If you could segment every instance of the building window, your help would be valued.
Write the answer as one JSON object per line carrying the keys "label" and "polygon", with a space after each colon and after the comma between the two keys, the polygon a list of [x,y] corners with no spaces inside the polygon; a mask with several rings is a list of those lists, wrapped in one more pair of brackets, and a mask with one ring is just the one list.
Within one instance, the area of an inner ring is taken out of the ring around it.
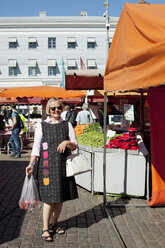
{"label": "building window", "polygon": [[68,71],[69,70],[75,70],[76,68],[76,60],[74,59],[68,59],[67,64]]}
{"label": "building window", "polygon": [[29,60],[28,63],[28,75],[31,76],[36,76],[37,74],[37,64],[36,60]]}
{"label": "building window", "polygon": [[96,42],[95,38],[88,38],[87,41],[87,48],[90,49],[94,49],[96,46]]}
{"label": "building window", "polygon": [[37,39],[35,38],[29,38],[28,45],[29,49],[33,49],[37,48]]}
{"label": "building window", "polygon": [[95,59],[88,59],[87,62],[87,69],[96,69],[96,63]]}
{"label": "building window", "polygon": [[56,38],[48,38],[48,48],[56,48]]}
{"label": "building window", "polygon": [[76,47],[76,39],[74,38],[68,38],[68,48],[70,48],[75,49]]}
{"label": "building window", "polygon": [[36,67],[28,67],[28,75],[31,76],[36,76],[37,74]]}
{"label": "building window", "polygon": [[9,76],[17,76],[17,60],[10,60],[8,61],[9,71]]}
{"label": "building window", "polygon": [[17,67],[9,67],[9,76],[17,76]]}
{"label": "building window", "polygon": [[49,65],[48,70],[48,76],[55,76],[56,74],[56,67],[50,67]]}
{"label": "building window", "polygon": [[56,74],[56,60],[48,60],[48,76],[55,76]]}
{"label": "building window", "polygon": [[17,44],[17,39],[15,38],[9,38],[9,46],[10,50],[12,48],[17,48],[18,42]]}

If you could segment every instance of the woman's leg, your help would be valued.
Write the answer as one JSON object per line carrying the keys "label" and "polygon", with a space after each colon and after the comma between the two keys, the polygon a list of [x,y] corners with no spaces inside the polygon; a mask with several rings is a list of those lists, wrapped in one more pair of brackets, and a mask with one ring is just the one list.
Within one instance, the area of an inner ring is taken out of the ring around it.
{"label": "woman's leg", "polygon": [[64,234],[65,232],[65,230],[59,226],[58,227],[57,221],[58,223],[58,219],[60,215],[62,208],[63,203],[62,202],[60,203],[54,203],[53,206],[52,219],[51,224],[52,222],[51,227],[51,229],[49,230],[54,231],[59,234]]}
{"label": "woman's leg", "polygon": [[[49,228],[50,217],[51,217],[53,209],[53,204],[44,203],[43,208],[43,231],[48,230]],[[49,236],[49,233],[48,232],[44,232],[42,236]]]}
{"label": "woman's leg", "polygon": [[52,225],[58,224],[57,223],[57,222],[61,212],[63,203],[62,202],[60,203],[53,203],[53,207],[52,220]]}

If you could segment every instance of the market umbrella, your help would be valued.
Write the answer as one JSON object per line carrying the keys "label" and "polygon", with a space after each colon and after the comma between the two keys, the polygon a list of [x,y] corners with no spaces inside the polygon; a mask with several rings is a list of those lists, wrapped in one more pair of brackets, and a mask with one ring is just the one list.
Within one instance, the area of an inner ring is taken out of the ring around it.
{"label": "market umbrella", "polygon": [[4,97],[8,98],[13,97],[13,98],[22,97],[40,97],[44,99],[47,98],[55,97],[58,98],[70,98],[68,99],[76,98],[80,98],[85,97],[85,92],[83,91],[79,91],[65,90],[64,88],[49,86],[35,86],[33,87],[20,87],[6,88],[1,94],[0,92],[0,97]]}

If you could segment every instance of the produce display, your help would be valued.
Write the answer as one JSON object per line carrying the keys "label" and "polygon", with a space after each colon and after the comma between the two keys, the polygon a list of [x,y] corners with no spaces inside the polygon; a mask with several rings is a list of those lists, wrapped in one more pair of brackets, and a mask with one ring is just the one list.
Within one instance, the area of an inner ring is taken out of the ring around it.
{"label": "produce display", "polygon": [[95,131],[91,131],[87,133],[84,133],[80,135],[77,136],[78,143],[83,145],[90,146],[98,148],[102,146],[104,143],[104,134],[102,133],[98,133]]}
{"label": "produce display", "polygon": [[87,129],[85,128],[89,125],[87,124],[83,124],[85,125],[78,125],[74,128],[76,135],[76,136],[82,134],[84,129]]}
{"label": "produce display", "polygon": [[[94,124],[89,124],[84,127],[82,134],[77,134],[77,137],[78,143],[84,145],[98,148],[103,146],[104,144],[104,133],[102,132],[100,132],[100,124],[98,123],[92,123]],[[79,127],[81,126],[78,126],[79,129],[77,129],[81,132]],[[75,130],[77,128],[76,126]]]}
{"label": "produce display", "polygon": [[130,136],[129,133],[124,133],[123,135],[119,135],[119,136],[115,138],[110,140],[109,142],[110,143],[106,145],[106,148],[116,149],[121,148],[119,149],[132,150],[138,150],[136,136]]}
{"label": "produce display", "polygon": [[[89,146],[97,148],[104,147],[104,134],[101,130],[100,124],[98,123],[94,123],[92,124],[88,124],[77,126],[76,125],[75,130],[77,137],[78,143],[87,146]],[[120,134],[116,134],[114,137],[110,138],[107,137],[106,144],[108,140],[109,138],[109,141],[107,145],[106,146],[106,148],[115,149],[135,150],[138,150],[136,136],[132,136],[132,133],[135,134],[131,131],[136,131],[131,129],[130,131],[129,129],[129,133]]]}

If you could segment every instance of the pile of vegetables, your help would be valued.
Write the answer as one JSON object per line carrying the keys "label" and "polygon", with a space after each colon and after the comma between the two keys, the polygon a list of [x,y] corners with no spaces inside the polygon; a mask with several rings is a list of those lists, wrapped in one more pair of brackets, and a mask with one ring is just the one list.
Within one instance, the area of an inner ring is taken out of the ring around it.
{"label": "pile of vegetables", "polygon": [[78,125],[74,128],[76,135],[76,136],[82,134],[84,129],[87,129],[85,128],[89,125],[87,124],[83,124],[85,125]]}
{"label": "pile of vegetables", "polygon": [[98,148],[103,146],[104,144],[104,134],[101,130],[100,124],[98,123],[92,123],[94,124],[89,124],[84,128],[82,134],[79,128],[80,134],[77,134],[77,137],[78,143],[84,145]]}

